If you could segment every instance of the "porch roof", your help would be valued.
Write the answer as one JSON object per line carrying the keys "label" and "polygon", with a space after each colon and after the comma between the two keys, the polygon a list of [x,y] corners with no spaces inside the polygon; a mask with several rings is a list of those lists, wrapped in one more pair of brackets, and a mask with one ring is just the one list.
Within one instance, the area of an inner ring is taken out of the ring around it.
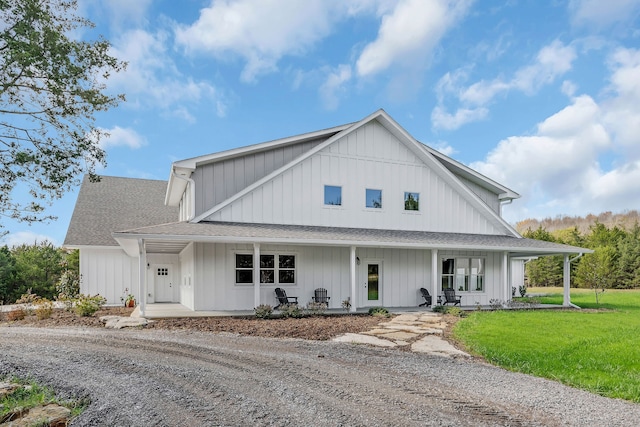
{"label": "porch roof", "polygon": [[178,253],[190,242],[249,243],[336,246],[380,247],[426,249],[457,250],[508,251],[513,256],[536,256],[541,255],[591,253],[589,249],[537,240],[503,235],[470,234],[422,231],[352,228],[298,225],[264,224],[226,222],[177,222],[145,227],[112,233],[114,238],[130,255],[137,255],[138,251],[137,239],[142,239],[146,241],[147,252]]}

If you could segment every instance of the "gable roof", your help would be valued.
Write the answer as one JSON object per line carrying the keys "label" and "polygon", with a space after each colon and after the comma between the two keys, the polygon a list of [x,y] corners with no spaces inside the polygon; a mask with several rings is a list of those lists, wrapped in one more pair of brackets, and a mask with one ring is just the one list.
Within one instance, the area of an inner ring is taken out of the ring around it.
{"label": "gable roof", "polygon": [[81,185],[77,200],[63,246],[68,247],[91,246],[119,246],[112,236],[114,231],[147,226],[153,224],[162,224],[176,221],[179,216],[179,208],[164,205],[163,200],[167,185],[167,181],[155,180],[102,176],[99,182],[91,182],[86,175]]}
{"label": "gable roof", "polygon": [[[342,130],[287,164],[276,170],[220,203],[192,219],[191,222],[200,222],[263,185],[298,164],[309,158],[349,134],[375,120],[379,123],[423,162],[443,178],[461,194],[477,209],[482,212],[496,224],[510,234],[517,237],[521,237],[514,228],[505,221],[485,203],[467,186],[462,183],[441,161],[445,156],[441,154],[437,156],[416,140],[383,110],[381,109]],[[451,161],[451,167],[455,167],[475,182],[483,176],[455,162]],[[505,187],[499,186],[502,195],[504,199],[519,197],[518,195]],[[490,184],[493,188],[497,188],[498,184],[486,178],[485,187]]]}

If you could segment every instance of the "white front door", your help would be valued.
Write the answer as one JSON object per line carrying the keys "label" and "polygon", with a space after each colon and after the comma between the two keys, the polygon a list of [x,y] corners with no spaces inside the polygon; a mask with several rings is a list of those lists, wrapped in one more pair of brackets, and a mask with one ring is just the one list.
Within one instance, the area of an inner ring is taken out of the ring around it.
{"label": "white front door", "polygon": [[382,261],[370,261],[364,260],[362,264],[361,277],[365,280],[361,280],[360,306],[367,307],[376,306],[380,306],[382,301]]}
{"label": "white front door", "polygon": [[155,302],[173,302],[174,298],[174,289],[172,265],[168,264],[164,265],[162,264],[155,264],[153,267],[155,294]]}

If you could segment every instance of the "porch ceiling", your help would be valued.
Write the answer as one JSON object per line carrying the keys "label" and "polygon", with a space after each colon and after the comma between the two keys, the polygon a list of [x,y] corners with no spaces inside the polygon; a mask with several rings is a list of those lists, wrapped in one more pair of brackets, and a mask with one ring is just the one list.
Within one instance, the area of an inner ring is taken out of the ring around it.
{"label": "porch ceiling", "polygon": [[189,243],[189,241],[163,240],[146,240],[145,243],[146,253],[158,253],[175,254],[179,254]]}

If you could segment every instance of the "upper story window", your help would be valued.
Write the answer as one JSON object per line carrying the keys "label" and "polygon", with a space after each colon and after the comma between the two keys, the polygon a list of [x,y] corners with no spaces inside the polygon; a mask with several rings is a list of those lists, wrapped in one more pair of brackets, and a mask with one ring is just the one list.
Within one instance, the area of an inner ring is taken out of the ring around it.
{"label": "upper story window", "polygon": [[484,270],[485,260],[482,258],[472,258],[463,257],[459,258],[450,258],[442,260],[442,289],[448,288],[452,288],[457,291],[466,292],[480,292],[484,291]]}
{"label": "upper story window", "polygon": [[338,186],[324,185],[324,204],[332,206],[342,206],[342,187]]}
{"label": "upper story window", "polygon": [[374,189],[366,189],[366,208],[376,208],[378,209],[382,208],[382,190]]}
{"label": "upper story window", "polygon": [[404,210],[407,211],[419,211],[419,193],[411,192],[405,192],[404,195]]}

